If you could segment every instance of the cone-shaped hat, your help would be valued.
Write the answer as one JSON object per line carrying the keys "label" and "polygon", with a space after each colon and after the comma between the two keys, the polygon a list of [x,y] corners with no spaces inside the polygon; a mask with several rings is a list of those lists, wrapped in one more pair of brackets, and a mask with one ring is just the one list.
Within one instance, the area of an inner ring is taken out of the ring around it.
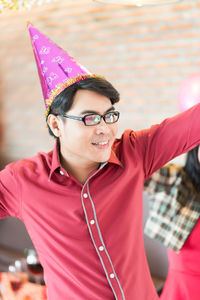
{"label": "cone-shaped hat", "polygon": [[97,75],[91,74],[87,69],[77,62],[66,52],[54,43],[38,30],[31,24],[29,22],[28,26],[32,44],[42,88],[46,110],[47,110],[46,114],[48,114],[49,109],[55,97],[66,88],[74,83],[87,78],[92,77],[102,77]]}

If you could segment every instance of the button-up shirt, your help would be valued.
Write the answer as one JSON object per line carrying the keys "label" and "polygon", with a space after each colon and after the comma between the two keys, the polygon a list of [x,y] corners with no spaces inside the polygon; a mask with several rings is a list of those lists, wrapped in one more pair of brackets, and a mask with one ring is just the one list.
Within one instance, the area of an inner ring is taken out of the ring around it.
{"label": "button-up shirt", "polygon": [[144,182],[152,173],[174,157],[189,150],[200,143],[200,105],[196,105],[189,110],[177,116],[165,120],[159,125],[155,125],[148,129],[136,132],[127,129],[120,139],[116,139],[113,145],[111,156],[108,162],[101,164],[98,170],[91,173],[83,185],[79,182],[60,165],[57,147],[49,153],[40,153],[34,157],[9,164],[5,169],[0,172],[0,207],[1,217],[5,217],[10,215],[21,219],[25,225],[37,251],[44,270],[44,275],[49,300],[135,300],[153,300],[158,299],[149,271],[145,254],[143,239],[142,208],[142,195]]}

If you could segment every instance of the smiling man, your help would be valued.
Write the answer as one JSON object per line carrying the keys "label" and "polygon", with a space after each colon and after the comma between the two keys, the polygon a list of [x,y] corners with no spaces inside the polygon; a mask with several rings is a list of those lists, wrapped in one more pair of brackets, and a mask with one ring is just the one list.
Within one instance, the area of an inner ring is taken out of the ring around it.
{"label": "smiling man", "polygon": [[44,277],[47,288],[48,300],[157,300],[158,296],[152,282],[145,254],[143,239],[142,196],[144,181],[171,159],[200,144],[200,127],[199,123],[200,105],[195,106],[189,110],[148,129],[139,131],[126,130],[118,140],[116,138],[119,113],[115,107],[120,95],[113,86],[104,78],[92,74],[33,27],[29,25],[30,32],[46,106],[46,118],[50,134],[55,137],[55,147],[50,153],[39,153],[34,157],[9,164],[0,174],[0,214],[2,218],[10,215],[21,219],[26,227],[37,251],[44,270]]}
{"label": "smiling man", "polygon": [[[82,81],[68,88],[67,92],[70,90],[78,90],[74,94],[72,106],[65,115],[65,111],[57,115],[57,113],[53,111],[53,105],[48,118],[48,124],[55,137],[59,137],[60,145],[61,166],[82,183],[84,183],[92,171],[98,169],[99,163],[108,161],[111,153],[111,148],[115,138],[118,128],[117,123],[119,116],[119,112],[117,112],[112,104],[116,101],[118,101],[118,94],[114,91],[117,97],[112,103],[109,97],[112,96],[111,91],[113,88],[104,80],[97,78],[92,78],[88,79],[85,79],[84,84]],[[101,84],[105,94],[107,89],[107,97],[96,92],[95,91],[95,84]],[[83,89],[85,82],[90,90],[78,89],[80,85]],[[63,120],[65,117],[67,120]],[[56,103],[56,98],[54,103]]]}

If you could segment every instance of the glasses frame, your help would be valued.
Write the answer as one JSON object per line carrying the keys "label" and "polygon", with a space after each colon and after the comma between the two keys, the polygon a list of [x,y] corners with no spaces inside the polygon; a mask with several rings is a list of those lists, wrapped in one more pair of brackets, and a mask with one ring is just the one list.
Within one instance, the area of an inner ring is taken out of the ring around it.
{"label": "glasses frame", "polygon": [[[103,115],[102,115],[95,113],[88,114],[83,117],[74,116],[65,114],[61,114],[57,115],[62,117],[76,120],[81,121],[83,122],[85,126],[95,126],[99,124],[100,124],[102,117],[104,121],[107,124],[113,124],[117,122],[119,120],[120,112],[116,111],[111,111],[109,112],[108,112]],[[94,116],[98,115],[97,116],[101,117],[98,122],[98,123],[90,125],[86,124],[86,120],[85,122],[86,117],[93,115],[91,116],[95,115]],[[113,122],[109,123],[111,122],[106,122],[106,115],[107,115],[111,113],[115,113],[117,117],[117,120]]]}

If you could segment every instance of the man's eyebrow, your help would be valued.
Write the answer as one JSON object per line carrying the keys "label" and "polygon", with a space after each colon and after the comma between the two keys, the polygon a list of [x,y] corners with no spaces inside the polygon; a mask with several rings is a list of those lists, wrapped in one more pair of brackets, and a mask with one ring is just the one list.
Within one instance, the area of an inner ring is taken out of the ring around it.
{"label": "man's eyebrow", "polygon": [[[80,115],[91,114],[99,114],[99,112],[91,110],[85,110],[81,112]],[[110,107],[108,110],[107,109],[105,113],[112,111],[116,110],[115,109],[115,107],[114,106]]]}

